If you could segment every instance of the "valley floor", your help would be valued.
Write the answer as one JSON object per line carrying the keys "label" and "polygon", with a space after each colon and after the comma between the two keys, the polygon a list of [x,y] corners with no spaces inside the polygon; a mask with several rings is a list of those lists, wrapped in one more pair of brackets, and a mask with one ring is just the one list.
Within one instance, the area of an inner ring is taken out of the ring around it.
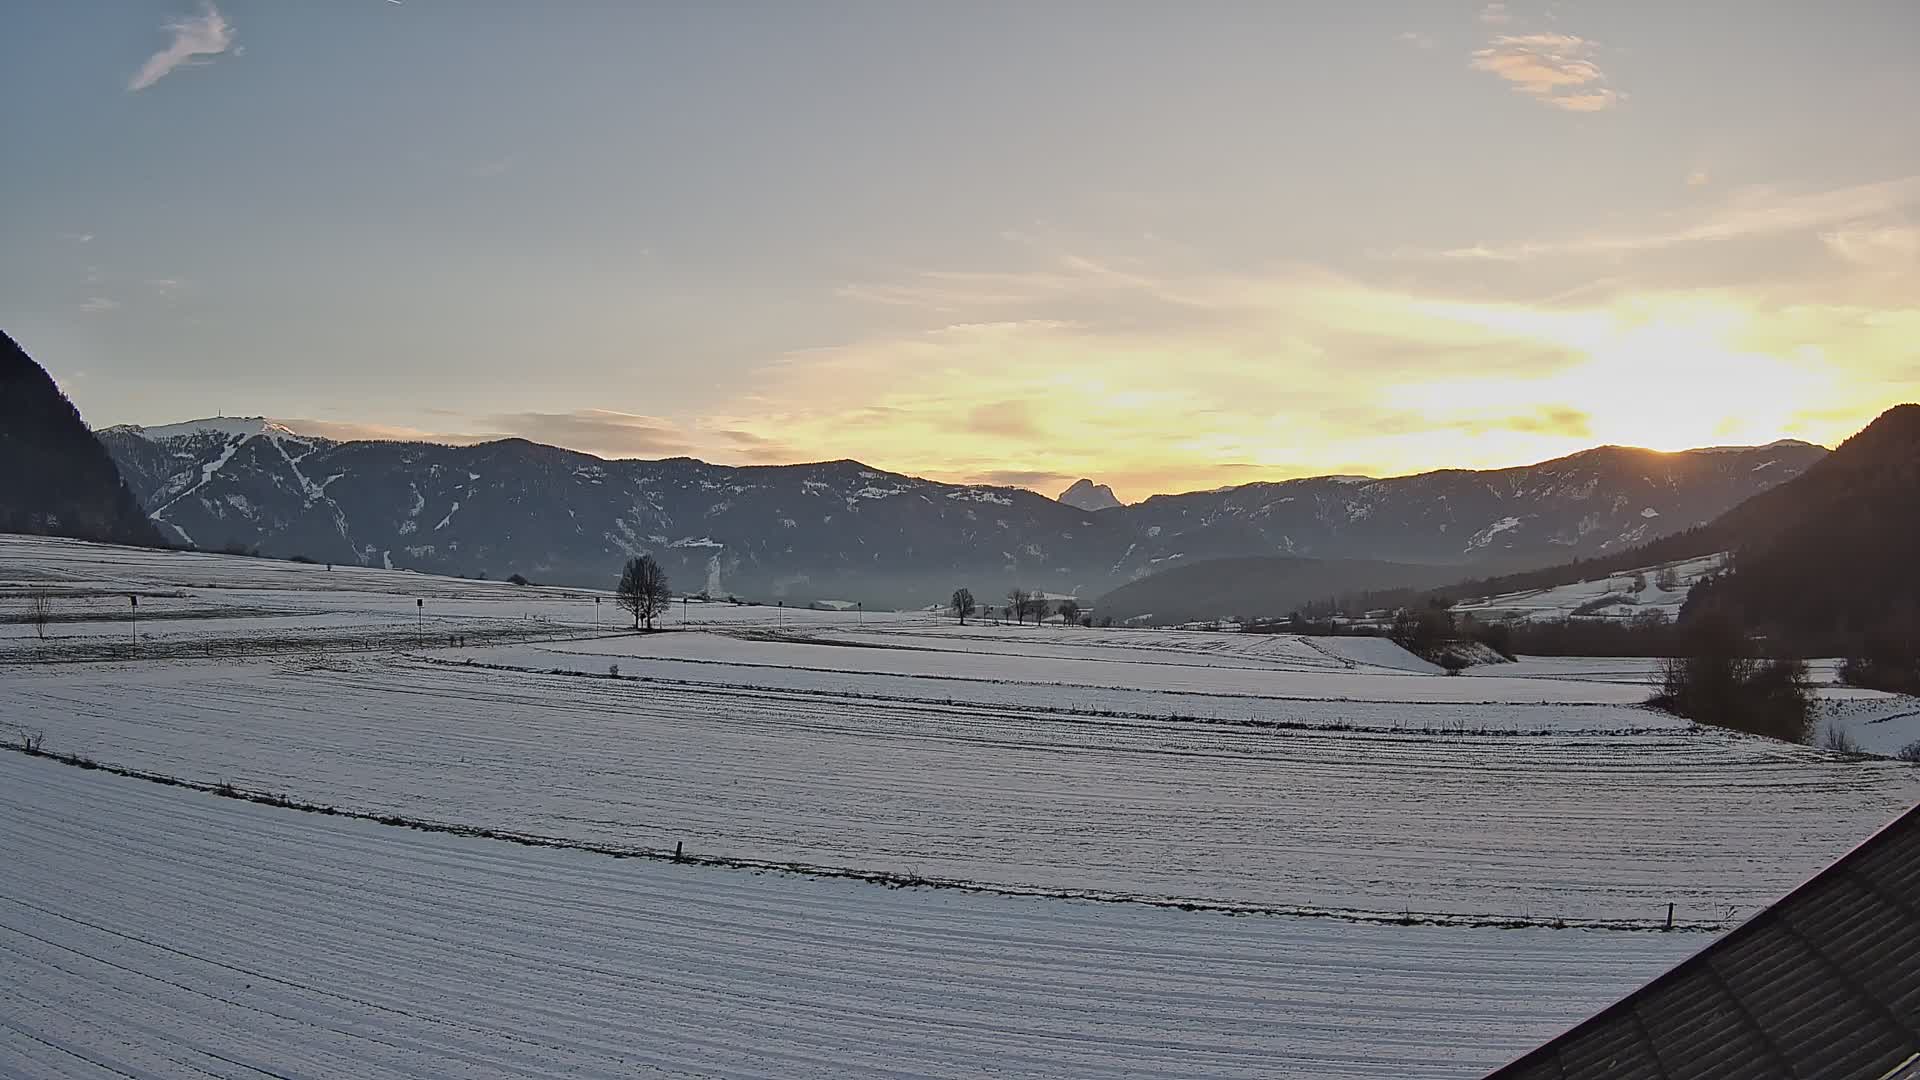
{"label": "valley floor", "polygon": [[[0,739],[99,762],[131,775],[0,752],[0,999],[0,1075],[10,1076],[615,1076],[1476,1076],[1647,980],[1802,881],[1920,798],[1920,768],[1695,728],[1645,708],[1641,661],[1533,661],[1449,679],[1382,640],[953,624],[933,617],[687,605],[685,632],[616,634],[611,603],[587,593],[0,536],[0,619],[33,591],[57,598],[44,638],[25,621],[0,622]],[[1832,714],[1893,731],[1900,703],[1828,689]],[[223,787],[345,815],[219,797]],[[142,596],[137,658],[125,594]]]}
{"label": "valley floor", "polygon": [[7,976],[0,988],[0,1074],[13,1077],[180,1076],[459,1076],[1038,1077],[1470,1076],[1546,1037],[1698,947],[1702,935],[1377,926],[1316,919],[1244,918],[1145,907],[910,889],[627,859],[438,835],[257,805],[1,754],[0,944]]}

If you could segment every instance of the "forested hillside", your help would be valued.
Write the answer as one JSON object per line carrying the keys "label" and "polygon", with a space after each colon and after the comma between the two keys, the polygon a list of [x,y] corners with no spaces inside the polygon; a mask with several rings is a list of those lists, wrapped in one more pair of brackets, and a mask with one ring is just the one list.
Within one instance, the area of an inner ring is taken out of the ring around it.
{"label": "forested hillside", "polygon": [[127,489],[115,463],[50,376],[8,335],[0,332],[0,532],[52,535],[129,544],[160,545],[161,537],[132,493]]}

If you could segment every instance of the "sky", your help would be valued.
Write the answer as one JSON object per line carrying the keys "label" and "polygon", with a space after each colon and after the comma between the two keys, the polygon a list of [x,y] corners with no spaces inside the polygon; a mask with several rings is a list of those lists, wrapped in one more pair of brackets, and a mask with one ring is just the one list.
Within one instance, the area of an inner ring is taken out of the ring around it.
{"label": "sky", "polygon": [[1080,475],[1111,484],[1122,498],[1324,473],[1379,475],[1532,462],[1607,442],[1667,449],[1803,438],[1832,445],[1894,403],[1920,399],[1920,6],[1911,0],[1264,3],[612,2],[25,0],[0,13],[0,325],[50,370],[95,426],[262,414],[332,437],[529,438],[601,454],[754,464],[846,458],[934,479],[1060,489]]}

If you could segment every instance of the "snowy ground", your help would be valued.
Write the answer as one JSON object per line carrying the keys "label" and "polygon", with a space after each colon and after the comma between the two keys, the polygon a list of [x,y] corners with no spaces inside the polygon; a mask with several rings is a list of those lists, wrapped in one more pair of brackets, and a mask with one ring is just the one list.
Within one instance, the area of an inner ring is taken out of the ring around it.
{"label": "snowy ground", "polygon": [[[1397,702],[1406,704],[1453,703],[1636,705],[1647,699],[1646,687],[1579,681],[1550,684],[1528,679],[1503,679],[1494,675],[1468,680],[1413,675],[1401,667],[1342,663],[1322,650],[1321,639],[1287,638],[1304,644],[1300,662],[1228,660],[1174,649],[1144,660],[1138,647],[1119,657],[1116,650],[1077,646],[1075,628],[995,628],[992,642],[957,637],[938,649],[915,643],[919,639],[874,633],[860,635],[862,645],[804,632],[748,636],[731,633],[697,632],[646,637],[625,635],[567,642],[548,651],[589,659],[602,672],[608,663],[658,659],[752,667],[783,667],[846,674],[936,677],[970,681],[996,681],[1069,688],[1121,687],[1158,692],[1239,695],[1279,699]],[[1158,634],[1178,639],[1200,632],[1139,630],[1125,632],[1145,646]],[[1410,663],[1419,662],[1384,639],[1346,639],[1391,648]],[[1064,648],[1081,655],[1055,655]]]}
{"label": "snowy ground", "polygon": [[258,806],[0,753],[0,866],[0,1076],[27,1078],[122,1076],[472,1077],[574,1076],[875,1077],[1475,1077],[1698,949],[1704,935],[1379,926],[1314,919],[1245,918],[1144,907],[908,889],[632,860],[424,833]]}
{"label": "snowy ground", "polygon": [[[205,553],[154,551],[0,534],[0,660],[118,659],[133,656],[136,630],[140,655],[151,658],[253,655],[350,648],[375,649],[482,641],[525,641],[614,629],[630,620],[606,592],[447,578],[373,568],[313,565]],[[788,628],[932,622],[926,614],[876,616],[717,603],[676,603],[661,625]],[[43,637],[26,619],[29,599],[47,596],[53,615]]]}
{"label": "snowy ground", "polygon": [[[1593,580],[1545,589],[1527,590],[1462,601],[1452,610],[1487,620],[1549,621],[1571,618],[1579,610],[1582,616],[1616,620],[1657,612],[1671,619],[1678,615],[1694,582],[1721,569],[1726,556],[1717,554],[1700,558],[1628,569]],[[1657,582],[1661,572],[1671,568],[1678,581],[1673,589],[1662,589]]]}
{"label": "snowy ground", "polygon": [[835,695],[558,676],[400,660],[272,665],[176,662],[127,686],[116,671],[91,667],[11,677],[14,722],[46,732],[48,747],[195,780],[224,781],[356,809],[655,849],[681,842],[706,855],[946,878],[1015,890],[1086,891],[1257,907],[1430,912],[1501,918],[1651,920],[1675,902],[1683,919],[1707,922],[1766,903],[1920,796],[1920,773],[1904,765],[1837,762],[1755,739],[1677,730],[1611,735],[1463,735],[1272,729],[1157,719],[1061,715],[968,704],[912,704]]}
{"label": "snowy ground", "polygon": [[[688,605],[689,631],[640,636],[594,628],[592,593],[0,537],[0,619],[29,591],[55,591],[57,618],[44,642],[22,621],[0,624],[0,740],[43,731],[47,749],[188,781],[281,793],[297,801],[634,853],[674,847],[729,866],[693,866],[446,836],[265,806],[0,752],[0,874],[0,968],[27,974],[0,981],[0,1075],[99,1075],[88,1059],[143,1077],[270,1070],[288,1076],[461,1074],[680,1075],[1475,1075],[1640,982],[1793,886],[1920,798],[1920,769],[1695,728],[1645,709],[1642,661],[1531,661],[1450,679],[1383,640],[969,624],[929,616]],[[1828,687],[1829,706],[1888,743],[1916,728],[1895,699]],[[141,657],[122,644],[125,592],[141,594]],[[1657,924],[1671,902],[1687,933],[1557,927]],[[833,875],[921,879],[943,887],[895,889]]]}
{"label": "snowy ground", "polygon": [[1822,697],[1822,713],[1815,739],[1816,745],[1823,745],[1828,730],[1839,729],[1863,753],[1892,757],[1920,746],[1920,698],[1869,691],[1854,691],[1846,694],[1829,692]]}
{"label": "snowy ground", "polygon": [[[1920,698],[1848,686],[1838,681],[1839,660],[1828,659],[1809,662],[1809,678],[1814,687],[1817,709],[1812,744],[1824,747],[1830,731],[1841,731],[1860,752],[1889,758],[1920,743]],[[1469,677],[1491,672],[1507,679],[1547,679],[1559,687],[1568,682],[1601,682],[1639,688],[1644,692],[1657,677],[1660,661],[1653,658],[1523,657],[1518,663],[1467,670]]]}

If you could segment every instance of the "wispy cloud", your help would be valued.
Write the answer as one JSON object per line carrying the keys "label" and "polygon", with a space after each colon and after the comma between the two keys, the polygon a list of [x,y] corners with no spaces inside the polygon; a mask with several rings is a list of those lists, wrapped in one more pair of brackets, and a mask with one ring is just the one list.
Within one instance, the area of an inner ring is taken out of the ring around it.
{"label": "wispy cloud", "polygon": [[1822,233],[1822,240],[1833,253],[1853,264],[1875,269],[1893,269],[1910,268],[1920,264],[1920,228],[1904,224],[1878,224],[1839,229]]}
{"label": "wispy cloud", "polygon": [[[1635,231],[1589,234],[1561,240],[1530,241],[1513,245],[1427,249],[1404,248],[1385,253],[1389,259],[1515,261],[1566,255],[1620,255],[1663,250],[1692,244],[1791,234],[1879,220],[1920,204],[1920,175],[1814,192],[1788,193],[1762,187],[1739,190],[1712,210],[1670,218],[1664,226]],[[1860,231],[1855,227],[1839,240],[1844,245]]]}
{"label": "wispy cloud", "polygon": [[1406,31],[1397,35],[1396,40],[1420,49],[1427,50],[1434,48],[1435,43],[1431,36],[1417,31]]}
{"label": "wispy cloud", "polygon": [[949,312],[984,306],[1028,303],[1037,296],[1058,295],[1078,290],[1082,283],[1079,275],[1057,271],[1005,272],[925,271],[904,282],[854,283],[837,288],[836,293],[843,298],[866,302]]}
{"label": "wispy cloud", "polygon": [[95,238],[95,234],[88,232],[69,232],[57,234],[57,239],[77,244],[88,244]]}
{"label": "wispy cloud", "polygon": [[1697,169],[1690,172],[1685,179],[1686,186],[1695,188],[1708,186],[1711,182],[1710,173],[1704,169]]}
{"label": "wispy cloud", "polygon": [[[1489,299],[1480,286],[1383,286],[1299,264],[1220,271],[1177,257],[1096,257],[1032,251],[1006,272],[918,273],[844,289],[846,298],[919,307],[936,325],[788,356],[765,372],[748,398],[728,404],[727,428],[773,433],[804,456],[829,452],[940,479],[995,479],[1036,486],[1083,475],[1145,493],[1336,470],[1384,475],[1453,463],[1486,465],[1543,459],[1601,441],[1670,448],[1792,433],[1824,442],[1884,408],[1885,383],[1840,376],[1847,364],[1874,373],[1912,353],[1904,334],[1920,324],[1920,310],[1891,292],[1887,307],[1835,306],[1800,288],[1788,299],[1681,284],[1651,287],[1624,276],[1600,287],[1536,302]],[[1522,259],[1550,250],[1635,250],[1843,217],[1904,196],[1897,185],[1840,193],[1737,192],[1662,229],[1505,249],[1473,248],[1474,257]],[[1898,232],[1836,228],[1829,244],[1864,258],[1898,256],[1906,242]],[[1808,410],[1831,407],[1837,419],[1811,419]],[[1669,387],[1649,405],[1647,385]]]}
{"label": "wispy cloud", "polygon": [[[849,458],[934,479],[1015,484],[1052,494],[1079,475],[1142,494],[1326,472],[1393,474],[1444,465],[1487,466],[1545,459],[1603,441],[1665,448],[1796,435],[1831,442],[1913,388],[1911,343],[1920,333],[1920,310],[1901,292],[1882,307],[1825,304],[1803,291],[1779,303],[1729,290],[1606,288],[1567,302],[1494,301],[1471,292],[1377,285],[1306,267],[1224,271],[1169,256],[1165,261],[1060,254],[998,273],[969,271],[954,296],[938,292],[953,276],[907,275],[900,290],[925,302],[926,327],[778,355],[727,399],[664,417],[599,409],[448,418],[436,441],[467,442],[513,434],[609,456],[689,455],[737,464]],[[1904,251],[1897,232],[1833,229],[1835,250]],[[407,433],[358,429],[354,437],[406,437]]]}
{"label": "wispy cloud", "polygon": [[600,409],[583,409],[560,413],[526,412],[493,415],[484,419],[484,426],[499,433],[610,456],[687,455],[693,448],[684,431],[672,421],[650,416]]}
{"label": "wispy cloud", "polygon": [[273,420],[298,434],[340,441],[354,441],[365,440],[462,444],[484,441],[485,436],[436,432],[412,427],[308,418],[287,418],[277,417]]}
{"label": "wispy cloud", "polygon": [[1507,81],[1516,92],[1527,95],[1544,104],[1567,111],[1592,112],[1609,108],[1621,98],[1618,93],[1605,85],[1606,77],[1591,57],[1595,47],[1592,41],[1559,32],[1496,36],[1488,46],[1473,53],[1469,66]]}
{"label": "wispy cloud", "polygon": [[1512,17],[1508,10],[1507,4],[1498,0],[1484,4],[1479,15],[1479,21],[1491,25],[1503,25],[1509,23]]}
{"label": "wispy cloud", "polygon": [[[1469,274],[1422,286],[1401,267],[1376,283],[1301,264],[1223,266],[1159,244],[1142,254],[1033,245],[1010,255],[1004,269],[898,271],[842,290],[846,304],[886,303],[884,325],[849,341],[769,356],[752,376],[685,412],[660,402],[660,416],[600,409],[421,419],[444,430],[517,435],[610,456],[688,455],[737,464],[851,458],[933,479],[1009,483],[1052,494],[1080,475],[1140,494],[1327,472],[1394,474],[1445,465],[1488,466],[1548,458],[1603,441],[1666,448],[1797,435],[1827,442],[1916,390],[1911,341],[1920,340],[1920,312],[1897,272],[1840,273],[1833,260],[1816,258],[1818,279],[1884,279],[1888,301],[1876,307],[1851,288],[1839,304],[1809,286],[1784,299],[1691,283],[1648,286],[1631,273],[1546,300],[1495,299]],[[1640,238],[1711,235],[1780,218],[1799,223],[1903,198],[1899,186],[1843,195],[1736,192]],[[1836,252],[1899,254],[1898,216],[1835,219],[1824,227]],[[1615,251],[1621,237],[1583,240]],[[1803,238],[1818,256],[1821,230]]]}
{"label": "wispy cloud", "polygon": [[1006,400],[979,405],[970,410],[963,425],[964,430],[974,433],[1028,439],[1040,437],[1041,431],[1031,414],[1028,403],[1018,400]]}
{"label": "wispy cloud", "polygon": [[129,81],[128,91],[139,91],[149,87],[183,64],[195,63],[194,58],[200,56],[216,56],[227,51],[233,44],[233,27],[211,2],[206,2],[198,15],[179,17],[167,23],[164,28],[172,33],[173,39],[167,46],[151,56]]}
{"label": "wispy cloud", "polygon": [[978,481],[990,485],[1026,488],[1051,496],[1064,490],[1073,480],[1065,474],[1042,470],[1007,469],[1003,470],[991,470],[979,475]]}
{"label": "wispy cloud", "polygon": [[108,312],[119,309],[122,305],[117,301],[107,297],[93,296],[81,303],[78,308],[83,312],[94,313]]}

